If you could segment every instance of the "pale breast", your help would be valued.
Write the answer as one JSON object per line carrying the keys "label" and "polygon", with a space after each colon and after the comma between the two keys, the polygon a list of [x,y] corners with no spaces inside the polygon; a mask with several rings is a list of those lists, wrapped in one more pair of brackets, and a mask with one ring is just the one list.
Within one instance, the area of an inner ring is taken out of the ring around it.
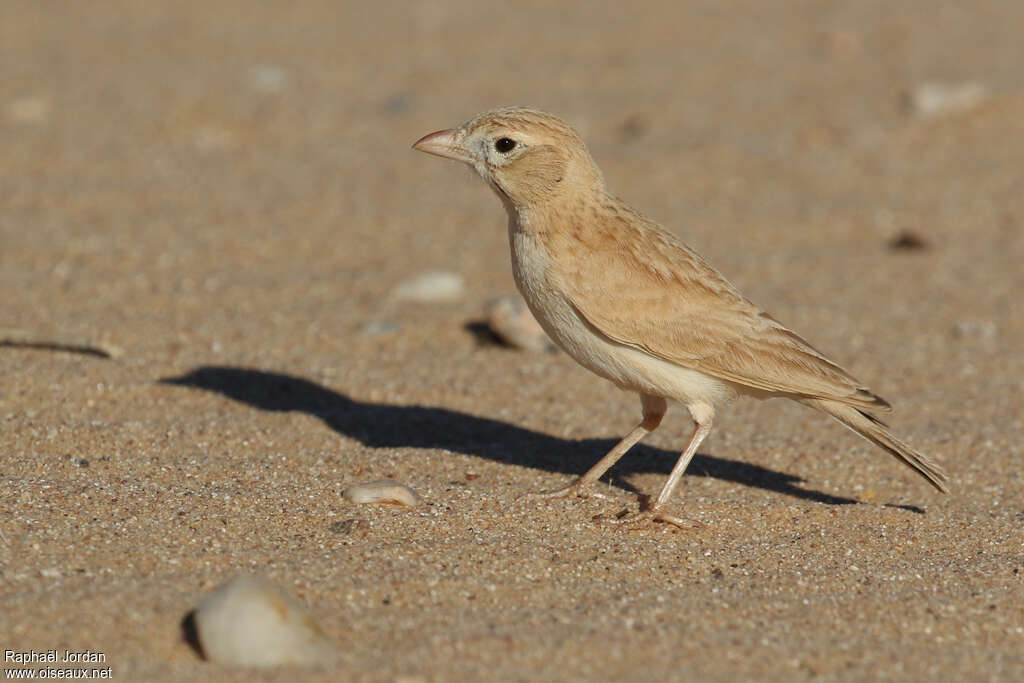
{"label": "pale breast", "polygon": [[510,226],[510,239],[513,273],[518,288],[536,319],[552,340],[582,366],[624,389],[670,398],[686,404],[703,402],[720,405],[729,401],[735,396],[735,389],[729,382],[657,358],[640,350],[609,339],[587,323],[566,297],[552,268],[553,261],[541,239]]}

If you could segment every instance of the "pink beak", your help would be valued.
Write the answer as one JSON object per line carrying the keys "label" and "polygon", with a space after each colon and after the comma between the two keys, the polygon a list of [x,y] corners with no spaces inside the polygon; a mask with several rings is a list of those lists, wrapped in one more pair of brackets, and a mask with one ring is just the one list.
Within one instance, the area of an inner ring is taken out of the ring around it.
{"label": "pink beak", "polygon": [[457,129],[447,129],[434,132],[424,136],[415,142],[412,147],[417,150],[438,156],[464,162],[470,164],[474,164],[474,159],[464,147],[457,142]]}

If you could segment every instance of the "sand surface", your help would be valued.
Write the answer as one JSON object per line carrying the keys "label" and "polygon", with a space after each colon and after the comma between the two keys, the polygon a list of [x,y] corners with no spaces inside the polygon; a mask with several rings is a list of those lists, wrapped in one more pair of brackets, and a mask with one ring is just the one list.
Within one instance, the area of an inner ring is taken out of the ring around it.
{"label": "sand surface", "polygon": [[[1024,2],[842,2],[524,3],[153,2],[51,3],[5,0],[0,9],[0,325],[27,331],[0,349],[0,649],[101,651],[117,680],[1010,680],[1024,672],[1024,304]],[[606,521],[659,489],[692,425],[680,407],[600,485],[612,500],[525,502],[519,494],[562,486],[595,462],[639,417],[638,401],[556,354],[518,352],[491,343],[478,329],[486,301],[513,292],[502,207],[470,171],[408,149],[416,137],[502,104],[530,104],[558,113],[579,128],[615,192],[689,241],[748,295],[897,406],[890,424],[951,472],[953,495],[941,496],[890,457],[809,409],[781,402],[740,401],[722,415],[679,488],[671,509],[707,525],[691,532],[655,524],[629,532]],[[335,669],[235,671],[202,660],[182,637],[181,619],[211,587],[247,571],[267,576],[304,602],[341,654]],[[353,505],[340,495],[347,485],[387,477],[412,486],[424,499],[414,510]],[[431,269],[459,273],[466,283],[460,299],[434,303],[399,301],[391,293],[400,282]],[[932,113],[913,106],[913,94],[932,82],[983,87],[983,97]],[[118,347],[116,358],[54,347],[53,336]],[[924,248],[892,246],[906,232]]]}

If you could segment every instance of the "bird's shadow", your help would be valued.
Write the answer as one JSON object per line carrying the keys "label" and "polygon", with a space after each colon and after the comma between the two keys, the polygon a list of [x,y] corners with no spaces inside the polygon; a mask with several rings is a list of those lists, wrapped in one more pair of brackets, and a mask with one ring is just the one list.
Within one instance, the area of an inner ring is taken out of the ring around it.
{"label": "bird's shadow", "polygon": [[[395,405],[358,401],[309,380],[278,373],[235,367],[208,366],[198,368],[182,376],[161,379],[160,383],[212,391],[262,410],[275,411],[299,411],[317,417],[337,432],[375,448],[399,447],[449,450],[511,464],[574,475],[583,473],[616,443],[610,439],[563,439],[496,420],[438,407]],[[706,476],[785,494],[798,498],[833,505],[853,504],[859,501],[799,487],[802,478],[760,466],[699,454],[694,457],[687,471],[688,476]],[[639,472],[668,473],[679,453],[646,446],[637,446],[610,472],[616,484],[633,491],[621,478]]]}

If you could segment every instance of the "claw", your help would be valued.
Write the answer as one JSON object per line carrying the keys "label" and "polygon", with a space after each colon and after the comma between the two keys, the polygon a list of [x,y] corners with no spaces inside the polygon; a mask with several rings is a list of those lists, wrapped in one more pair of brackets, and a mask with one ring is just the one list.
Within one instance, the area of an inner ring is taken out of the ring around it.
{"label": "claw", "polygon": [[593,497],[608,500],[612,500],[612,496],[592,490],[588,485],[580,485],[581,479],[571,484],[562,488],[550,491],[540,492],[528,492],[519,496],[518,500],[547,500],[560,498],[575,497],[582,498]]}
{"label": "claw", "polygon": [[669,524],[682,529],[696,529],[706,526],[699,521],[683,517],[680,517],[651,509],[631,514],[626,514],[610,521],[614,524],[619,524],[631,528],[638,528],[643,522],[657,522]]}

